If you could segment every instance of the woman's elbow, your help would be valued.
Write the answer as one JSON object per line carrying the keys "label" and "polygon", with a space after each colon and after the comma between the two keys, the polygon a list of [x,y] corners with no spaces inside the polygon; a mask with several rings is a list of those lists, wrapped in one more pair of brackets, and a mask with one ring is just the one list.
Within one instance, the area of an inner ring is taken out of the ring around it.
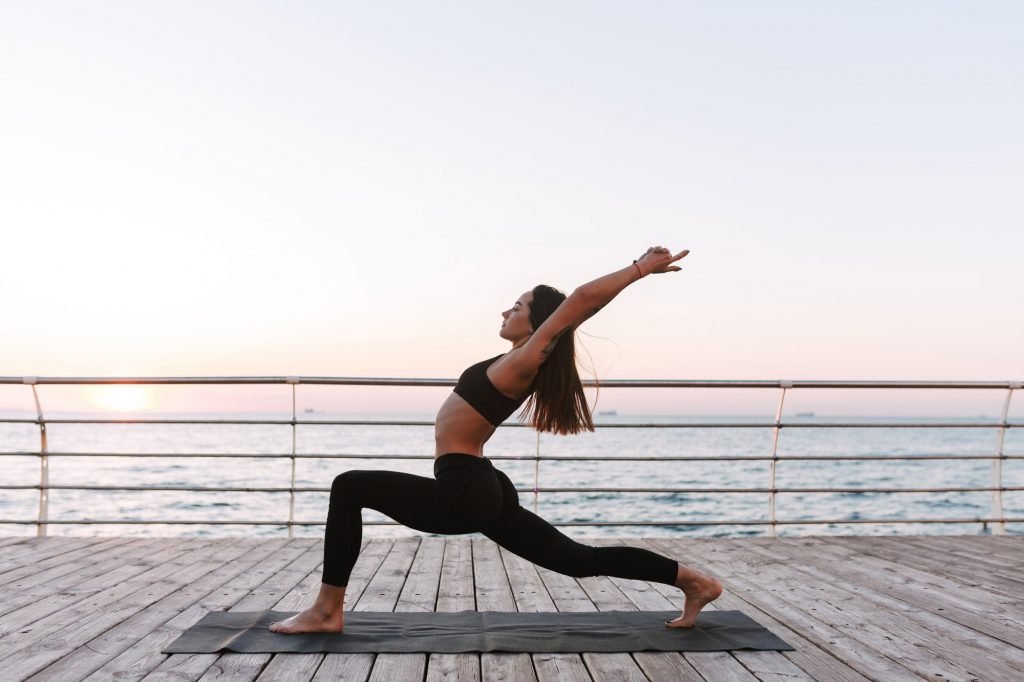
{"label": "woman's elbow", "polygon": [[587,283],[576,288],[569,296],[566,302],[571,302],[575,306],[585,309],[589,309],[599,304],[599,299],[598,292]]}

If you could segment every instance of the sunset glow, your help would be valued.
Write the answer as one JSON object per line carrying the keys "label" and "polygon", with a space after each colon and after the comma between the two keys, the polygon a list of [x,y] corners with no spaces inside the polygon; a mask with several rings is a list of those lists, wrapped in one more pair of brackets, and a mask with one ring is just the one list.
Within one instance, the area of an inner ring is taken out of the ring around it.
{"label": "sunset glow", "polygon": [[101,385],[91,387],[88,395],[89,401],[93,406],[106,410],[117,412],[131,412],[144,410],[150,407],[152,403],[148,389],[144,386],[132,385]]}

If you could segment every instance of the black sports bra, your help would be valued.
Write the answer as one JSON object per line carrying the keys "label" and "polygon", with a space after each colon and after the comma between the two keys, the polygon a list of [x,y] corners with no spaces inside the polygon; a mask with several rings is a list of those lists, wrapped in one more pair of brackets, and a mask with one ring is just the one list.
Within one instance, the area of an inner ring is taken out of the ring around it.
{"label": "black sports bra", "polygon": [[454,392],[461,397],[490,423],[495,426],[500,425],[525,402],[527,396],[518,399],[510,398],[497,390],[487,376],[486,369],[503,355],[499,355],[472,365],[463,372],[454,388]]}

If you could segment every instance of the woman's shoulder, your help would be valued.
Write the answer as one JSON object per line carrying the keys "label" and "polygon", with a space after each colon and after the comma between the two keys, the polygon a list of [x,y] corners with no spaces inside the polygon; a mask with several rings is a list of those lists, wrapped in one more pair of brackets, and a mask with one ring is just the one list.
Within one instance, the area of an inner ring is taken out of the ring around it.
{"label": "woman's shoulder", "polygon": [[[494,384],[500,388],[499,383],[522,389],[524,385],[529,387],[538,372],[540,363],[533,362],[528,352],[524,352],[523,347],[512,349],[505,353],[494,358],[488,369],[488,376]],[[518,390],[511,393],[520,393],[522,390]]]}

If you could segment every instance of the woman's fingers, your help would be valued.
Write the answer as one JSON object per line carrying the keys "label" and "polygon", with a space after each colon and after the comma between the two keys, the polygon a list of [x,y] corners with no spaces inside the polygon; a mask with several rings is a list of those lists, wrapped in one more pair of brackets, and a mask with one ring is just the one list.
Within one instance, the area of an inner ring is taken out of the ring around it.
{"label": "woman's fingers", "polygon": [[[648,248],[646,253],[640,257],[642,258],[648,257],[655,260],[655,262],[660,261],[665,264],[659,266],[656,264],[652,272],[657,273],[672,272],[682,270],[679,266],[670,265],[680,260],[689,254],[689,250],[685,249],[673,256],[671,250],[662,246],[653,246]],[[666,258],[668,260],[661,260]]]}
{"label": "woman's fingers", "polygon": [[658,253],[655,255],[668,259],[661,262],[664,263],[663,264],[654,268],[651,272],[658,273],[674,272],[682,270],[680,266],[672,265],[671,264],[676,262],[687,256],[689,252],[688,248],[673,256],[669,250],[665,249],[663,253]]}

